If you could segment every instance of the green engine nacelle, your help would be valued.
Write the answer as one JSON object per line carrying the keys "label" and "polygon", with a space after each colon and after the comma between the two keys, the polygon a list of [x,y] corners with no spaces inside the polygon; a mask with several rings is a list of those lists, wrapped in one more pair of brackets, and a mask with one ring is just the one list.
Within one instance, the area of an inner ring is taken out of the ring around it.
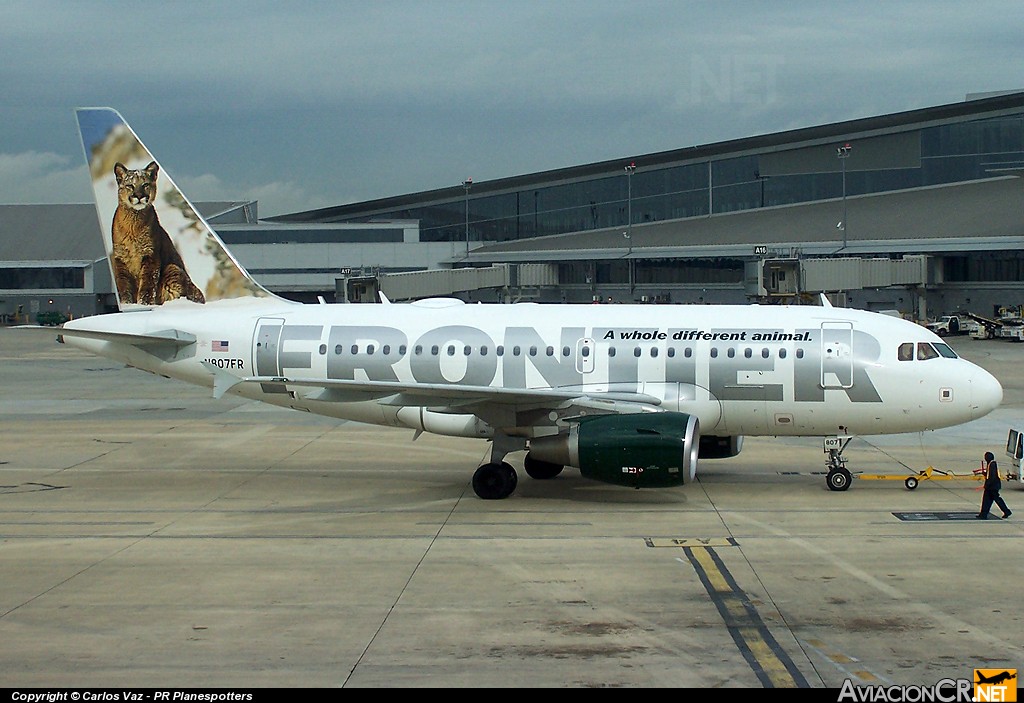
{"label": "green engine nacelle", "polygon": [[678,486],[692,481],[696,472],[699,443],[699,423],[697,417],[674,412],[607,415],[584,418],[571,427],[567,435],[539,438],[530,442],[530,452],[535,458],[553,463],[578,467],[583,476],[608,483],[639,488]]}

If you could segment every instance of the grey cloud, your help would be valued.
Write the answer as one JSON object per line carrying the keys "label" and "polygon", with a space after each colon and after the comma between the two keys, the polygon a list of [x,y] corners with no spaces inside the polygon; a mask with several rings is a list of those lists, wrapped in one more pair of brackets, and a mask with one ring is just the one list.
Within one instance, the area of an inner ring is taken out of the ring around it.
{"label": "grey cloud", "polygon": [[[447,186],[470,176],[481,180],[951,102],[975,91],[1024,88],[1017,27],[1024,26],[1024,4],[1017,2],[786,3],[569,0],[558,2],[320,2],[296,4],[269,2],[165,3],[140,8],[137,3],[88,1],[72,3],[13,1],[0,6],[0,83],[5,86],[5,138],[0,151],[12,155],[53,152],[76,162],[81,156],[70,110],[77,105],[109,104],[119,109],[173,174],[210,174],[227,190],[265,193],[265,215],[296,202],[339,203]],[[3,199],[57,195],[41,183],[37,193],[5,188]]]}

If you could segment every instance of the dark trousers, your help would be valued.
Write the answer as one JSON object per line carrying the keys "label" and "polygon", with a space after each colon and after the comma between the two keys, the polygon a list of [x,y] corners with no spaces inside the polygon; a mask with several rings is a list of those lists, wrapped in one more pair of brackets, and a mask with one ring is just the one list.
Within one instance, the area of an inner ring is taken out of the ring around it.
{"label": "dark trousers", "polygon": [[984,491],[980,514],[987,517],[991,509],[993,502],[1002,510],[1004,514],[1008,514],[1010,511],[1001,497],[998,490],[985,489]]}

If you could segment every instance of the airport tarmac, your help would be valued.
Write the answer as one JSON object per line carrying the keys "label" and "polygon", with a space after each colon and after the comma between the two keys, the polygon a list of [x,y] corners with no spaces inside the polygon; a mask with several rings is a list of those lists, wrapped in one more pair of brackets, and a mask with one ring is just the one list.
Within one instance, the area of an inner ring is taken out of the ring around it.
{"label": "airport tarmac", "polygon": [[976,521],[981,483],[970,474],[988,449],[1009,469],[1004,449],[1008,428],[1024,425],[1024,344],[951,337],[951,347],[994,373],[1004,385],[1004,405],[983,420],[934,433],[855,439],[845,453],[853,473],[907,475],[931,466],[960,476],[905,489],[902,480],[855,480],[846,493],[826,489],[821,440],[748,438],[738,458],[700,463],[697,483],[679,488],[637,491],[588,481],[571,469],[553,481],[532,481],[521,471],[517,492],[505,501],[480,501],[469,483],[488,448],[486,442],[438,437],[337,421],[263,406],[157,377],[56,344],[52,332],[0,329],[0,680],[5,687],[811,687],[932,685],[943,679],[970,679],[975,668],[1023,668],[1024,489],[1004,482],[1003,496],[1017,513],[1009,520]]}

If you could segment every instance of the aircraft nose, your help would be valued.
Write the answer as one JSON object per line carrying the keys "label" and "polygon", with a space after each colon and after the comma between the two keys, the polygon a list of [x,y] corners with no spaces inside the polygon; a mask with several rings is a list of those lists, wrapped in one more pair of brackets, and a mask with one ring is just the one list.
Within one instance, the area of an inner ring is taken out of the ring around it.
{"label": "aircraft nose", "polygon": [[996,378],[984,369],[978,368],[971,379],[972,405],[972,418],[976,419],[984,416],[996,409],[1002,403],[1003,391],[1002,386]]}

